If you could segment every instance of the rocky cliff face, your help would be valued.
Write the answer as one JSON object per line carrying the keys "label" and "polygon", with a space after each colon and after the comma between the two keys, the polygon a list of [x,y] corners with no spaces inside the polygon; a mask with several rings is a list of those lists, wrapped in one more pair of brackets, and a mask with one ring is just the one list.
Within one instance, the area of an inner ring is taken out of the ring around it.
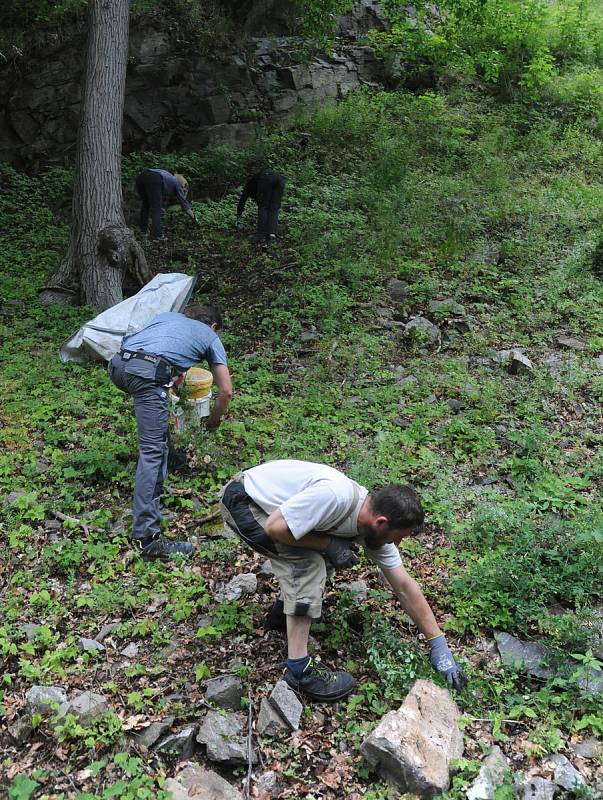
{"label": "rocky cliff face", "polygon": [[[381,25],[375,0],[360,0],[355,11],[341,20],[341,36],[331,57],[304,58],[300,41],[288,36],[246,36],[243,45],[211,58],[174,40],[167,32],[147,23],[132,26],[124,114],[124,151],[135,149],[193,151],[216,139],[231,143],[247,141],[262,127],[279,121],[301,103],[314,103],[345,95],[362,84],[380,82],[382,68],[369,47],[356,44],[357,36],[373,25]],[[70,162],[73,158],[78,124],[80,81],[85,39],[80,33],[64,44],[22,62],[9,64],[0,73],[0,160],[33,170],[41,164]],[[263,0],[259,3],[239,4],[245,28],[257,33],[266,17],[258,8],[274,5],[274,0]],[[267,16],[275,28],[283,27],[285,16]]]}

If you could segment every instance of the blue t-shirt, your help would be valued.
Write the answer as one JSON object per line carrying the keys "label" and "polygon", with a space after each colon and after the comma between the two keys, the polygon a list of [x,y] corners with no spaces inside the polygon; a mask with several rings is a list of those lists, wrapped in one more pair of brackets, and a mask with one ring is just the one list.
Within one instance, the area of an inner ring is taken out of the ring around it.
{"label": "blue t-shirt", "polygon": [[128,349],[145,351],[151,354],[161,356],[184,371],[205,358],[210,367],[215,364],[227,364],[226,354],[220,339],[211,327],[201,322],[189,318],[182,313],[166,312],[155,317],[151,323],[141,330],[122,339],[122,346]]}

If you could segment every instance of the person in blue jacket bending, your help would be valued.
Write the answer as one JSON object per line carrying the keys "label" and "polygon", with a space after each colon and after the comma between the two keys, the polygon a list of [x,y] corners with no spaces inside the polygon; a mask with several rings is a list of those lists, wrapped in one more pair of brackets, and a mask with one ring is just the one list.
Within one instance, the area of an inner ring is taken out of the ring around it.
{"label": "person in blue jacket bending", "polygon": [[189,217],[196,223],[196,218],[187,197],[189,187],[188,182],[184,176],[178,173],[174,174],[164,170],[156,169],[145,169],[137,176],[135,184],[138,193],[141,199],[140,227],[144,235],[148,233],[149,213],[151,218],[150,238],[165,242],[168,238],[163,234],[161,226],[161,215],[163,206],[178,202]]}

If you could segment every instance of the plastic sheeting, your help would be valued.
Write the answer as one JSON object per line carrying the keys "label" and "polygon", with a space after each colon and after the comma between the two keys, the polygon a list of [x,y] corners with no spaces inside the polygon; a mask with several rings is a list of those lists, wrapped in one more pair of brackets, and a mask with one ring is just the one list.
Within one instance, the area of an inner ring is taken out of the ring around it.
{"label": "plastic sheeting", "polygon": [[158,274],[135,295],[104,311],[92,320],[86,323],[69,339],[61,347],[59,352],[61,363],[71,362],[84,363],[90,360],[109,360],[120,348],[122,338],[141,329],[151,322],[158,314],[170,311],[177,312],[182,311],[191,296],[196,278],[180,273]]}

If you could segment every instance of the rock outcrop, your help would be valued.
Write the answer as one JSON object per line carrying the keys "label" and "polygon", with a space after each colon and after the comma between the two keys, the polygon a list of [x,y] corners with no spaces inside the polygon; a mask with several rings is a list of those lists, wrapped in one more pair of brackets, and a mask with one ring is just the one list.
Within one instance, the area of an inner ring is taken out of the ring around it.
{"label": "rock outcrop", "polygon": [[[238,21],[253,35],[242,37],[242,44],[208,54],[185,43],[150,18],[134,18],[131,25],[123,129],[124,152],[143,150],[191,152],[203,148],[210,140],[235,144],[251,140],[262,127],[282,119],[301,104],[320,103],[329,98],[341,97],[360,86],[381,80],[383,67],[370,47],[358,44],[357,35],[377,23],[378,5],[374,0],[359,0],[354,14],[346,16],[340,32],[348,38],[339,40],[329,57],[321,53],[308,59],[303,42],[294,36],[254,36],[259,30],[286,31],[285,23],[266,26],[249,22],[254,10]],[[80,29],[67,40],[0,68],[0,159],[24,168],[73,161],[79,117],[80,85],[86,31]],[[270,9],[264,9],[264,19],[270,19]],[[263,6],[275,5],[271,0],[265,0]]]}

